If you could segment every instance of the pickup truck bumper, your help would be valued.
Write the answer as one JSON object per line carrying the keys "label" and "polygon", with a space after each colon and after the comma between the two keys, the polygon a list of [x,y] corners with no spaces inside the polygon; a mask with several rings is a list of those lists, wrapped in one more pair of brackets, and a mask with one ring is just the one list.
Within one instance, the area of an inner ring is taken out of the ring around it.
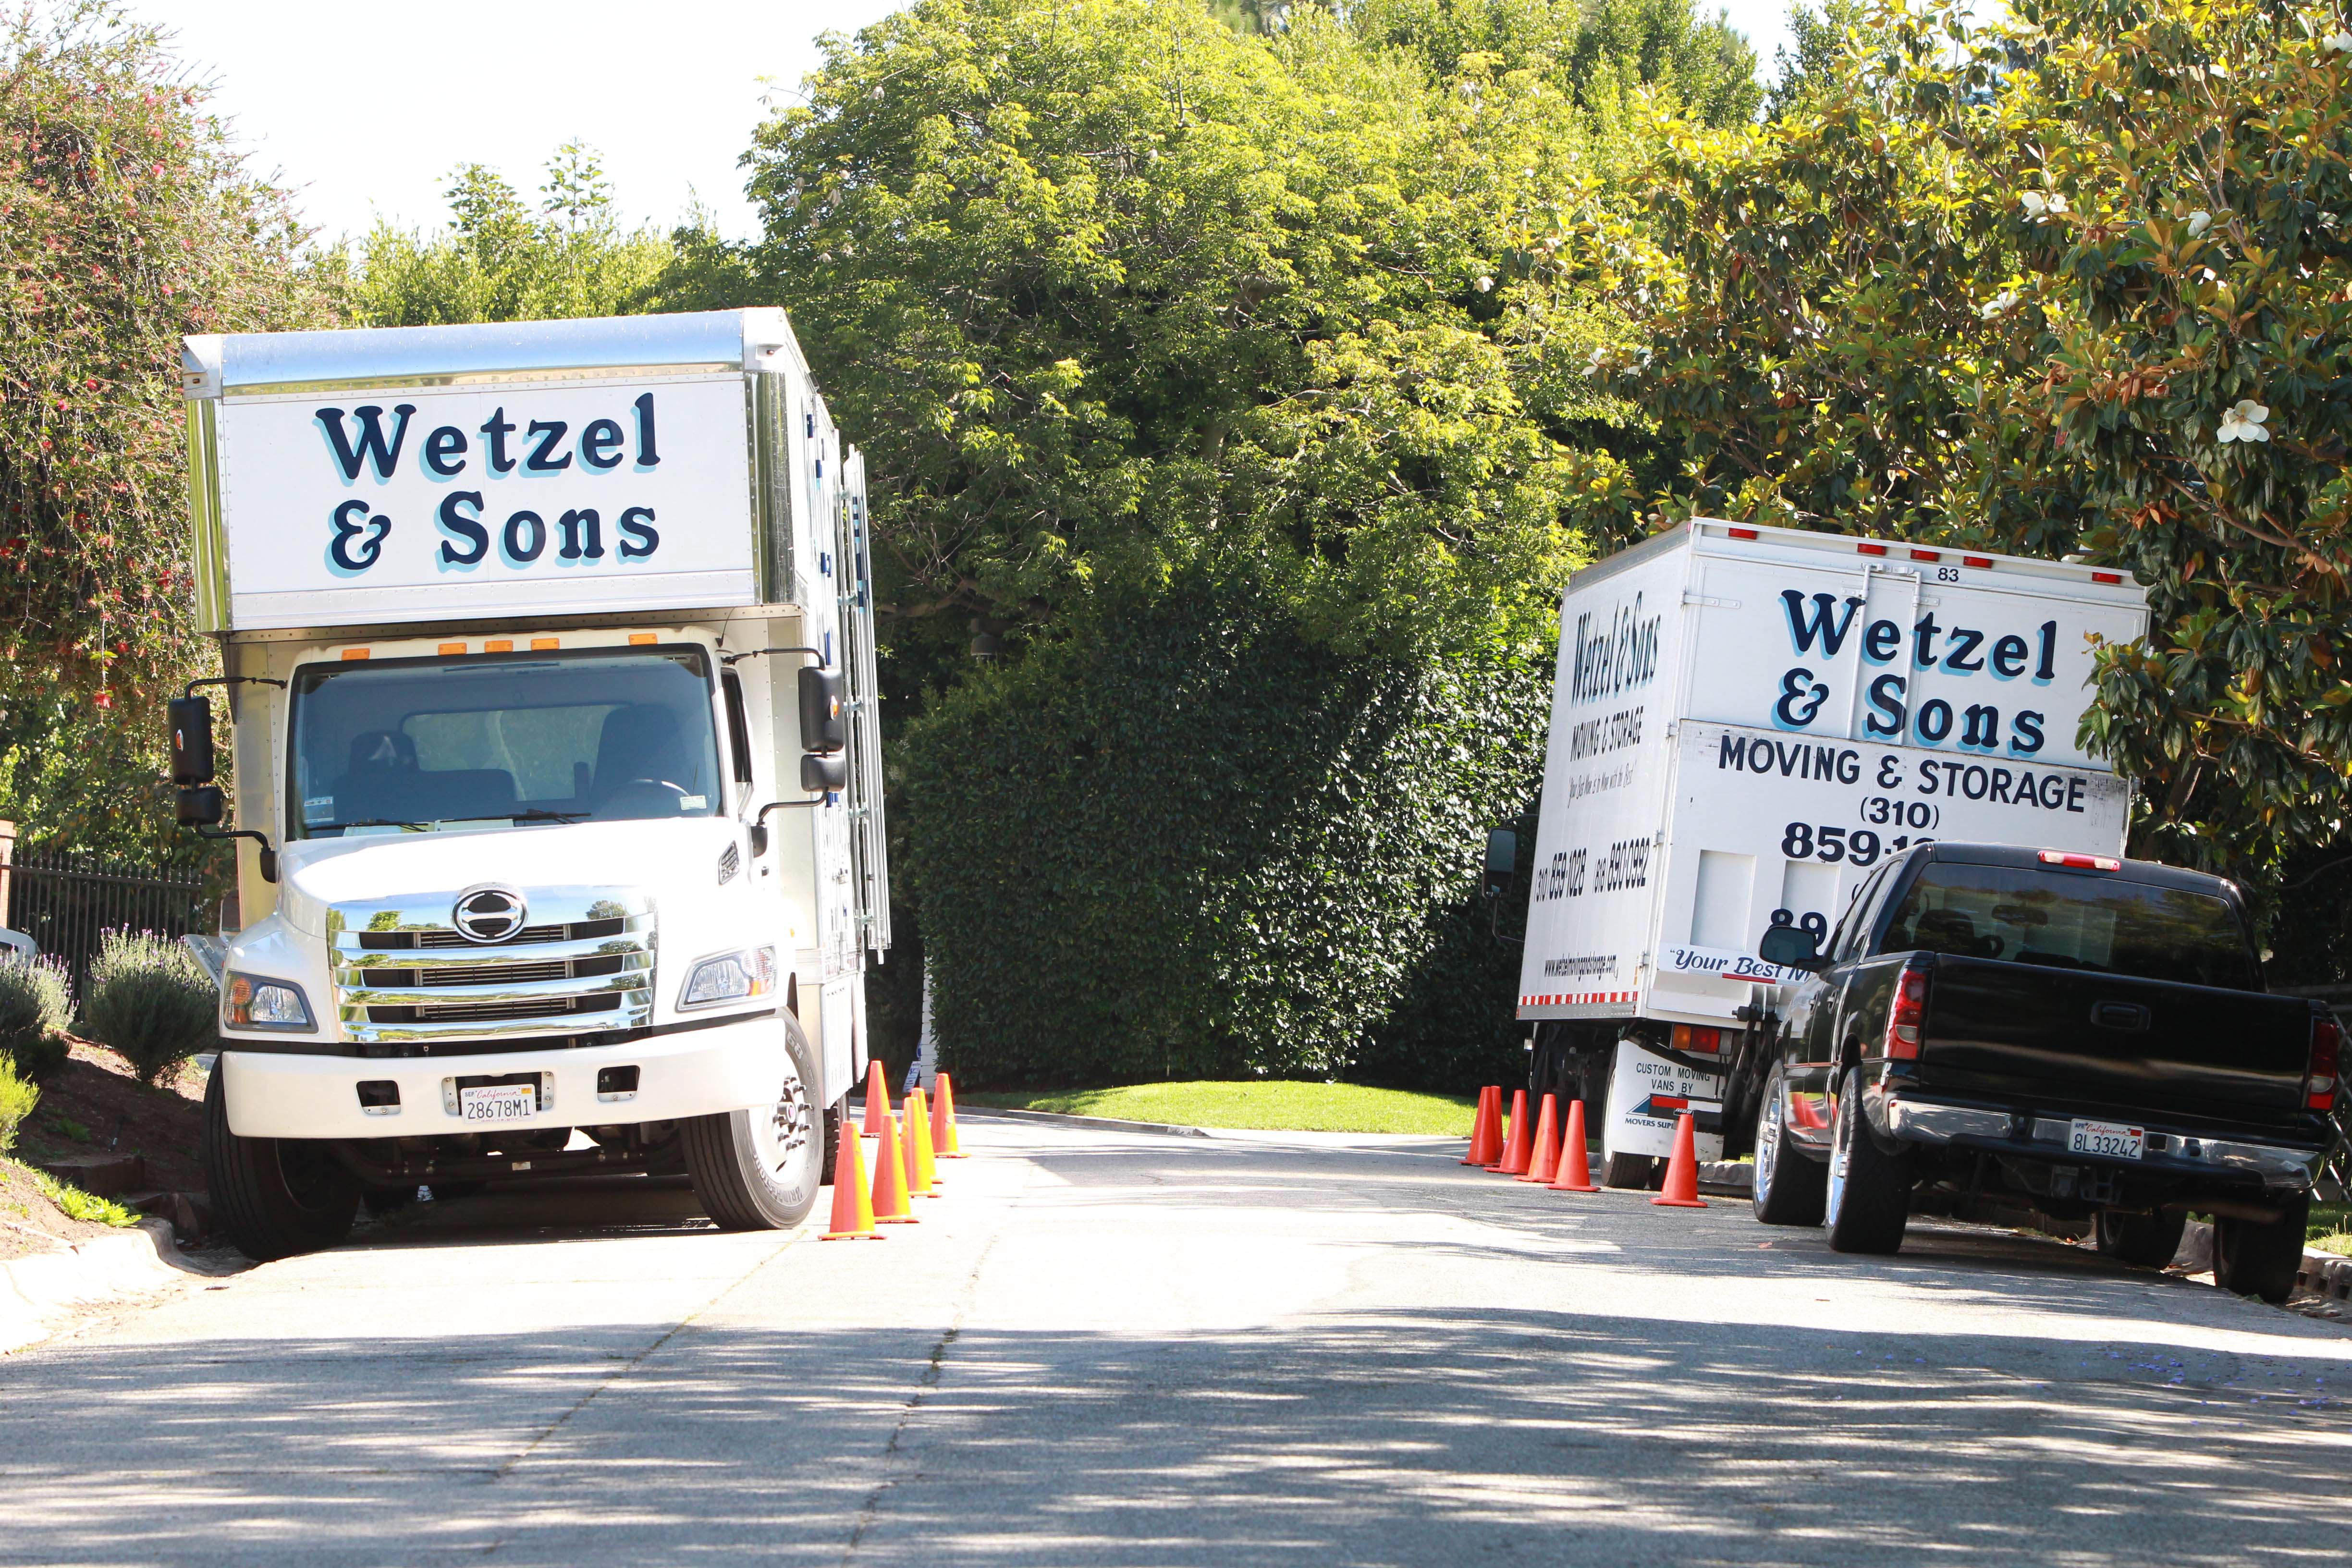
{"label": "pickup truck bumper", "polygon": [[[422,1058],[376,1058],[242,1050],[229,1043],[219,1057],[230,1130],[239,1136],[297,1139],[356,1139],[433,1136],[484,1131],[458,1114],[456,1092],[459,1080],[519,1074],[541,1075],[537,1113],[497,1124],[502,1130],[626,1124],[673,1120],[774,1103],[781,1087],[787,1034],[777,1016],[764,1013],[748,1019],[605,1045]],[[625,1099],[599,1095],[600,1069],[635,1067],[635,1091]],[[361,1084],[397,1086],[397,1109],[371,1110],[361,1100]]]}
{"label": "pickup truck bumper", "polygon": [[1870,1121],[1887,1135],[1908,1143],[1964,1147],[2054,1163],[2105,1167],[2237,1184],[2258,1183],[2266,1190],[2290,1192],[2310,1189],[2322,1169],[2326,1150],[2210,1137],[2189,1128],[2147,1122],[2147,1151],[2140,1160],[2074,1152],[2067,1146],[2070,1119],[2062,1115],[1951,1103],[1905,1094],[1864,1094]]}

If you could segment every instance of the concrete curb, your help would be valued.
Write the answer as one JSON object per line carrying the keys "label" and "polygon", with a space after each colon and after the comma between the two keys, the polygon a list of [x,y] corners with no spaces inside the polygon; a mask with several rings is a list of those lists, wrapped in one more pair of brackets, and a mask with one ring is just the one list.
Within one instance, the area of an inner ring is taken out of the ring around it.
{"label": "concrete curb", "polygon": [[0,1353],[21,1350],[63,1330],[79,1311],[126,1297],[159,1289],[187,1274],[167,1221],[149,1218],[132,1228],[0,1264]]}
{"label": "concrete curb", "polygon": [[2306,1248],[2297,1279],[2298,1288],[2333,1300],[2352,1300],[2352,1258]]}
{"label": "concrete curb", "polygon": [[1698,1185],[1702,1192],[1738,1196],[1753,1196],[1754,1164],[1744,1162],[1703,1163],[1698,1166]]}
{"label": "concrete curb", "polygon": [[1131,1132],[1140,1132],[1207,1139],[1213,1135],[1209,1131],[1196,1127],[1078,1115],[965,1105],[960,1103],[955,1108],[957,1118],[990,1118]]}

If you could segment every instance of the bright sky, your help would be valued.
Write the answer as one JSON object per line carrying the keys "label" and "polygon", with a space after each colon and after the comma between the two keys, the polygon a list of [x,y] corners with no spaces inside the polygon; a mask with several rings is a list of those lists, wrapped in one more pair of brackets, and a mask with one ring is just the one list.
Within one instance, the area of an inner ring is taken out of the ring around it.
{"label": "bright sky", "polygon": [[[446,174],[462,162],[488,163],[535,202],[549,153],[574,137],[600,151],[625,222],[673,222],[695,195],[717,212],[722,232],[746,237],[757,227],[738,163],[772,89],[788,95],[820,61],[814,39],[826,31],[854,32],[896,8],[900,0],[564,0],[561,5],[511,4],[511,0],[403,0],[341,6],[315,0],[130,0],[133,13],[173,29],[180,57],[218,89],[214,105],[231,120],[261,172],[278,172],[324,238],[366,231],[378,213],[404,227],[434,227],[445,220]],[[1786,0],[1728,0],[1724,8],[1754,45],[1769,77],[1775,46],[1785,40]]]}

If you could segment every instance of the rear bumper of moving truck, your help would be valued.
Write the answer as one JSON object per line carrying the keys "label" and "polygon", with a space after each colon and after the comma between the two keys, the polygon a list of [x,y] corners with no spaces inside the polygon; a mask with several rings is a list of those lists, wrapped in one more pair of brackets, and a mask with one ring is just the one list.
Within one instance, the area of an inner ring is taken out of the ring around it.
{"label": "rear bumper of moving truck", "polygon": [[[540,1075],[539,1108],[532,1115],[497,1121],[498,1130],[590,1126],[668,1121],[774,1103],[779,1092],[787,1038],[782,1019],[767,1013],[744,1020],[575,1048],[521,1049],[390,1058],[247,1049],[226,1039],[219,1059],[230,1130],[239,1136],[294,1139],[356,1139],[438,1136],[488,1131],[484,1123],[466,1121],[457,1108],[460,1083],[526,1074]],[[600,1072],[635,1067],[634,1092],[599,1091]],[[397,1107],[371,1106],[362,1098],[382,1101],[386,1082],[397,1088]]]}

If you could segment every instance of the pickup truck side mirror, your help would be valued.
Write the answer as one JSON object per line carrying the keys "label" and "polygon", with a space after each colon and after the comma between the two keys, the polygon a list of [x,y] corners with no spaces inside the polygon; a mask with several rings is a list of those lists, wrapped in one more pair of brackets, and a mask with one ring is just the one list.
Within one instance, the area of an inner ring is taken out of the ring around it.
{"label": "pickup truck side mirror", "polygon": [[1515,830],[1496,827],[1487,833],[1485,855],[1484,883],[1488,896],[1499,896],[1507,892],[1516,880],[1517,837]]}
{"label": "pickup truck side mirror", "polygon": [[1819,954],[1819,936],[1811,930],[1798,925],[1772,925],[1765,931],[1759,942],[1759,955],[1766,963],[1818,973],[1829,967],[1829,962]]}
{"label": "pickup truck side mirror", "polygon": [[[213,731],[213,711],[209,698],[191,694],[169,701],[171,773],[173,783],[185,794],[189,786],[210,785],[217,773]],[[182,824],[192,826],[183,805]],[[220,819],[216,813],[208,822],[215,823]]]}

